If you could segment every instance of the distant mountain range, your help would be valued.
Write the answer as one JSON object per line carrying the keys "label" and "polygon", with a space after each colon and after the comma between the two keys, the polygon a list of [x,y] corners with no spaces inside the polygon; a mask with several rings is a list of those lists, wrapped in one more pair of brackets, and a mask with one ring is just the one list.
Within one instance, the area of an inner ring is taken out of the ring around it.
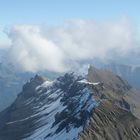
{"label": "distant mountain range", "polygon": [[138,90],[140,90],[140,66],[135,66],[127,65],[112,63],[111,64],[105,65],[104,68],[105,69],[110,71],[113,72],[113,73],[118,75],[127,80],[132,86]]}
{"label": "distant mountain range", "polygon": [[[0,63],[0,111],[1,111],[10,105],[16,98],[18,93],[20,93],[22,89],[23,84],[25,84],[28,80],[29,79],[35,75],[34,73],[22,72],[17,71],[15,70],[13,65],[9,64]],[[100,67],[101,68],[112,72],[117,75],[118,75],[124,79],[126,79],[130,84],[131,85],[138,90],[140,90],[140,84],[139,86],[140,80],[140,67],[135,67],[127,65],[112,63],[106,65],[105,64],[101,64]],[[45,75],[51,79],[53,80],[54,79],[60,75],[63,75],[59,73],[54,73],[46,71],[47,72],[39,72],[39,74],[44,75]]]}
{"label": "distant mountain range", "polygon": [[83,76],[73,73],[67,73],[63,75],[52,81],[47,78],[37,75],[29,80],[23,87],[21,92],[18,96],[13,104],[9,107],[0,113],[0,140],[140,140],[140,105],[139,101],[140,97],[140,93],[135,90],[124,80],[120,77],[106,70],[99,70],[92,66],[89,67],[87,76]]}
{"label": "distant mountain range", "polygon": [[9,64],[9,65],[2,63],[0,63],[0,111],[9,106],[16,98],[18,93],[20,93],[22,89],[23,83],[24,85],[26,81],[32,76],[34,75],[30,73],[20,73],[15,71],[12,65]]}
{"label": "distant mountain range", "polygon": [[[1,62],[0,65],[0,111],[1,111],[13,103],[13,102],[16,98],[19,93],[21,92],[22,88],[22,87],[31,77],[35,76],[35,74],[30,72],[22,72],[16,71],[13,65],[11,64],[7,64],[6,62],[6,64]],[[48,79],[53,79],[57,77],[59,74],[51,72],[45,71],[47,72],[38,72],[41,73],[44,75],[46,75],[50,78]]]}

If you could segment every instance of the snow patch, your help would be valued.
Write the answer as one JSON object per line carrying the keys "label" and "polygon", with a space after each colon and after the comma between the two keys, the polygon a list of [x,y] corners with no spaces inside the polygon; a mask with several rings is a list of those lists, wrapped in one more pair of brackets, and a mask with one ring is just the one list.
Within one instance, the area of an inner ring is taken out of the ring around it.
{"label": "snow patch", "polygon": [[100,84],[100,82],[90,82],[85,79],[84,79],[77,82],[82,83],[89,85],[94,85],[95,86]]}

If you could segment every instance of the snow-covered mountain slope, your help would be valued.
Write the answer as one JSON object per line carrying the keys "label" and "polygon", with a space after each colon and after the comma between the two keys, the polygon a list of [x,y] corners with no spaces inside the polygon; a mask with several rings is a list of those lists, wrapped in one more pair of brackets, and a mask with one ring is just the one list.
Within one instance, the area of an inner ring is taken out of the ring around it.
{"label": "snow-covered mountain slope", "polygon": [[[95,100],[92,95],[93,90],[91,90],[89,86],[82,76],[78,76],[73,73],[68,73],[58,78],[54,82],[46,81],[44,83],[44,79],[39,76],[36,76],[23,86],[23,90],[11,107],[4,111],[0,115],[0,140],[59,140],[67,140],[65,139],[73,140],[77,140],[80,132],[83,131],[84,127],[89,123],[91,115],[93,111],[99,104],[99,102]],[[93,83],[92,86],[98,86],[98,83]]]}
{"label": "snow-covered mountain slope", "polygon": [[139,113],[140,109],[139,102],[137,94],[134,95],[134,91],[129,84],[118,76],[114,75],[111,72],[99,70],[91,66],[88,71],[88,74],[85,79],[83,76],[79,76],[73,73],[68,73],[63,76],[59,77],[55,81],[50,81],[41,77],[37,75],[25,84],[22,91],[18,96],[15,102],[7,109],[0,113],[0,140],[130,140],[140,140],[140,117]]}

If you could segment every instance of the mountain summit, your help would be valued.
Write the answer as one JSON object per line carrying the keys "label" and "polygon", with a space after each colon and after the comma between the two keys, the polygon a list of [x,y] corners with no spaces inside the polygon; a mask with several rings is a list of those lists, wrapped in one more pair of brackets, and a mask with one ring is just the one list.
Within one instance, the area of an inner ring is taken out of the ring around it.
{"label": "mountain summit", "polygon": [[63,76],[58,77],[55,81],[50,81],[41,77],[37,75],[24,85],[22,92],[18,96],[14,103],[7,109],[0,113],[0,140],[79,140],[136,140],[140,140],[140,131],[139,108],[137,103],[137,107],[132,106],[132,100],[130,95],[134,93],[131,87],[127,82],[122,80],[120,77],[106,71],[102,71],[90,66],[87,77],[80,76],[74,73],[67,73]]}
{"label": "mountain summit", "polygon": [[3,111],[0,115],[0,139],[9,140],[31,139],[35,140],[42,139],[53,140],[57,139],[65,140],[66,138],[71,139],[77,139],[79,134],[89,122],[93,109],[97,107],[99,103],[92,97],[92,93],[90,89],[86,86],[87,84],[82,76],[78,76],[73,73],[68,73],[63,76],[58,78],[54,82],[46,81],[44,83],[44,79],[38,76],[36,76],[33,78],[23,86],[23,90],[14,103],[7,110]]}

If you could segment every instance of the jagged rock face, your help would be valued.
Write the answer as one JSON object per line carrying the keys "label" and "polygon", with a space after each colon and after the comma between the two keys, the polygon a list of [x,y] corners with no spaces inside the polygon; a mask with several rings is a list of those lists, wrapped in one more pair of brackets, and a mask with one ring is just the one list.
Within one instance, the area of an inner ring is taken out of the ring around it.
{"label": "jagged rock face", "polygon": [[91,68],[89,68],[87,77],[89,81],[94,82],[92,81],[97,82],[103,82],[106,89],[107,88],[109,90],[111,90],[113,92],[117,92],[117,94],[123,94],[130,90],[131,88],[131,87],[128,83],[127,81],[120,79],[122,78],[118,76],[113,74],[114,73],[108,72],[110,71],[96,69],[95,67],[91,66],[89,67]]}
{"label": "jagged rock face", "polygon": [[64,76],[60,77],[53,82],[46,81],[42,84],[43,80],[39,76],[32,79],[23,87],[23,91],[18,97],[14,104],[6,110],[0,114],[0,140],[19,140],[23,139],[28,140],[32,139],[35,140],[63,140],[70,139],[68,140],[78,139],[78,135],[84,128],[89,122],[93,109],[97,107],[99,103],[92,98],[92,94],[90,89],[85,84],[80,82],[84,78],[71,73],[69,74],[65,74]]}
{"label": "jagged rock face", "polygon": [[[79,136],[79,140],[131,140],[139,140],[140,138],[140,122],[139,118],[140,106],[138,99],[136,101],[136,97],[139,98],[138,94],[132,89],[130,87],[128,83],[124,81],[119,77],[112,74],[108,72],[99,70],[93,67],[90,67],[89,71],[88,76],[91,82],[99,81],[104,83],[104,89],[99,93],[107,97],[103,99],[101,97],[100,100],[100,105],[96,108],[89,124]],[[115,88],[117,83],[118,84],[119,84],[120,89],[119,90]],[[113,88],[109,86],[110,80],[112,80],[111,85],[113,85]],[[92,95],[95,96],[100,96],[96,94],[97,95]]]}
{"label": "jagged rock face", "polygon": [[129,112],[107,101],[103,101],[95,110],[94,114],[89,125],[88,124],[84,131],[84,132],[81,133],[79,137],[79,140],[139,140],[140,138],[140,121]]}
{"label": "jagged rock face", "polygon": [[40,85],[44,82],[45,82],[46,79],[40,76],[36,75],[35,77],[30,79],[30,81],[26,83],[23,87],[23,89],[21,95],[25,97],[23,98],[29,98],[35,96],[36,94],[35,95],[36,91],[35,88],[39,85]]}
{"label": "jagged rock face", "polygon": [[127,110],[131,110],[131,111],[134,115],[140,119],[140,103],[139,101],[140,97],[140,93],[134,89],[129,85],[127,81],[123,80],[122,78],[107,71],[103,70],[99,70],[91,66],[89,69],[87,78],[92,82],[103,82],[104,86],[104,90],[100,93],[104,96],[113,102],[113,103],[118,105],[118,106]]}
{"label": "jagged rock face", "polygon": [[38,76],[32,79],[28,83],[24,85],[23,90],[14,103],[0,114],[0,140],[68,140],[125,140],[140,140],[140,121],[137,117],[138,109],[138,101],[135,105],[135,110],[132,105],[136,100],[134,97],[132,100],[132,96],[133,91],[127,82],[122,80],[121,78],[108,72],[95,69],[91,66],[86,80],[83,76],[78,76],[73,73],[66,74],[58,78],[54,82],[46,81],[44,83],[44,79]]}

